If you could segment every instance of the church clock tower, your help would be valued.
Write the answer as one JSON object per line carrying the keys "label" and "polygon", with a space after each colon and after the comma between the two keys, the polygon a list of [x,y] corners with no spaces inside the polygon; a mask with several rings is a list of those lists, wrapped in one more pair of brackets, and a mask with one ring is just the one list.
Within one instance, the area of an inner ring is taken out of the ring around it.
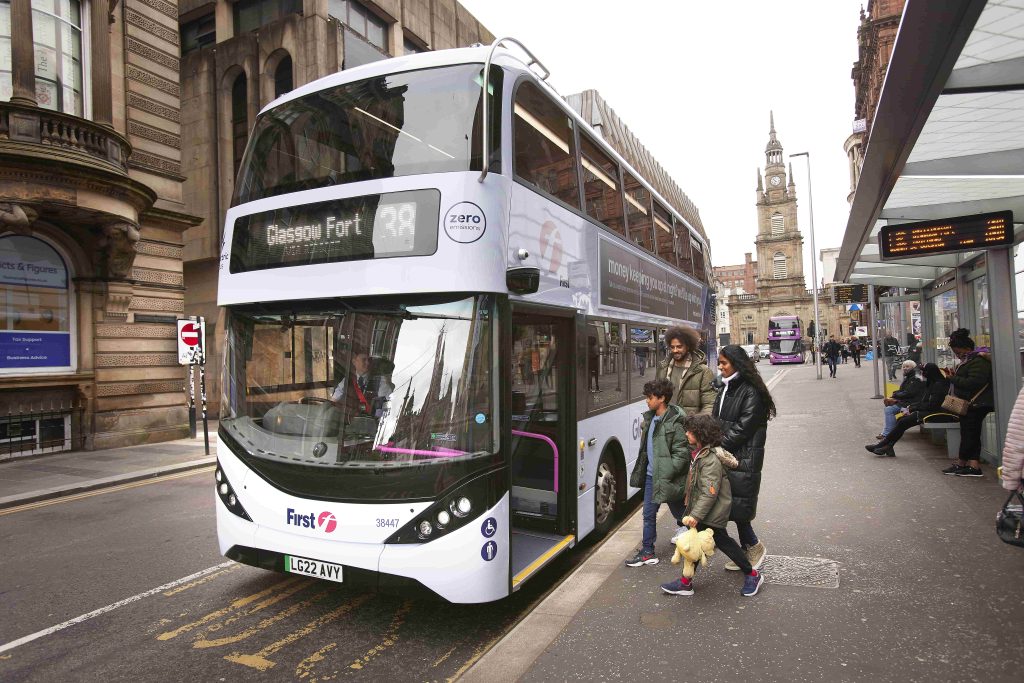
{"label": "church clock tower", "polygon": [[783,148],[777,137],[771,112],[769,139],[765,150],[766,164],[762,178],[762,170],[758,169],[756,200],[758,220],[758,231],[755,241],[758,257],[758,275],[757,290],[761,301],[804,295],[806,291],[803,270],[803,240],[798,228],[796,191],[792,176],[791,166],[788,173],[783,160]]}

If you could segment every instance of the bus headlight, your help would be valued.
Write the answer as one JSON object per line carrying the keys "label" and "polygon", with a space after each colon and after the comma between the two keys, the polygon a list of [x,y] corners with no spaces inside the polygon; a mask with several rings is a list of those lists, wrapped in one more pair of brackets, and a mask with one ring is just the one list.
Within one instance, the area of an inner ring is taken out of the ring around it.
{"label": "bus headlight", "polygon": [[218,463],[215,473],[215,479],[218,483],[216,490],[221,501],[230,512],[248,521],[252,521],[250,517],[239,502],[224,472]]}
{"label": "bus headlight", "polygon": [[504,471],[495,469],[477,476],[473,479],[450,490],[444,495],[439,497],[425,509],[421,511],[385,540],[385,544],[418,544],[437,541],[471,524],[487,510],[493,509],[508,491]]}
{"label": "bus headlight", "polygon": [[442,529],[448,526],[451,521],[451,515],[445,510],[441,510],[437,513],[436,520],[438,528]]}
{"label": "bus headlight", "polygon": [[462,496],[452,501],[451,506],[451,512],[460,518],[463,518],[470,514],[472,510],[472,502],[467,496]]}

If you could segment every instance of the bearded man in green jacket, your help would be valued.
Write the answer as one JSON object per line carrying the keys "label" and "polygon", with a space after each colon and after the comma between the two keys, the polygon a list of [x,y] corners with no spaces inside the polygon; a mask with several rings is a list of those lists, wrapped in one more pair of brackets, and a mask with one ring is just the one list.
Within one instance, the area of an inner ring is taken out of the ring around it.
{"label": "bearded man in green jacket", "polygon": [[700,335],[697,331],[688,327],[672,327],[667,330],[665,337],[670,356],[659,363],[656,378],[667,379],[672,383],[674,390],[670,403],[681,407],[686,415],[711,414],[717,392],[713,385],[714,373],[707,365],[705,354],[699,350]]}

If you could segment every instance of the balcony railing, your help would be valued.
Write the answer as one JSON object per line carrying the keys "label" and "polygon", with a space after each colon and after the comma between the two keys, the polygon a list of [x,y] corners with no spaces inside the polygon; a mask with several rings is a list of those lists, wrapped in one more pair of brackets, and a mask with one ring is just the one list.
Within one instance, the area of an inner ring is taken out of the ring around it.
{"label": "balcony railing", "polygon": [[[127,139],[111,129],[81,118],[59,112],[27,106],[15,105],[8,102],[0,102],[0,156],[27,156],[56,157],[71,163],[77,162],[95,169],[98,161],[102,167],[119,174],[127,174],[127,160],[131,152],[131,147]],[[38,145],[39,149],[33,149],[31,145]]]}

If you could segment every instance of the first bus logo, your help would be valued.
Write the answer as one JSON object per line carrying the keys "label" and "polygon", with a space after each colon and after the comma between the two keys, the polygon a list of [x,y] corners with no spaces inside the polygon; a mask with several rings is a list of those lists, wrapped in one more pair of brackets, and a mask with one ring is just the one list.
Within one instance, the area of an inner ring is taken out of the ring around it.
{"label": "first bus logo", "polygon": [[319,513],[300,514],[291,508],[287,508],[287,524],[310,529],[318,529],[329,534],[337,529],[337,521],[335,515],[327,510]]}

